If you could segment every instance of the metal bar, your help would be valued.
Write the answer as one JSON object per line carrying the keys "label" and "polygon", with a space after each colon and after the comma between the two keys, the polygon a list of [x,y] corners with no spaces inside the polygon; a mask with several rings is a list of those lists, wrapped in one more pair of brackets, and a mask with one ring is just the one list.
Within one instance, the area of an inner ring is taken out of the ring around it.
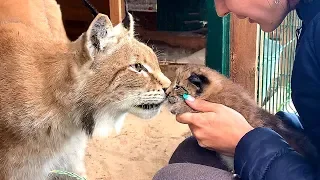
{"label": "metal bar", "polygon": [[223,74],[228,77],[230,76],[230,14],[224,17],[223,16],[222,23],[222,74]]}
{"label": "metal bar", "polygon": [[[269,38],[271,35],[271,33],[265,33],[260,30],[259,46],[258,63],[257,67],[258,73],[258,78],[257,101],[262,107],[272,113],[274,113],[279,110],[289,111],[288,106],[291,100],[291,77],[292,69],[294,61],[296,44],[295,34],[295,30],[301,22],[295,12],[291,12],[280,26],[280,27],[273,32],[274,37],[272,42]],[[278,44],[274,41],[278,41],[283,46],[275,47]],[[269,102],[266,103],[261,101],[265,101],[269,98]],[[268,97],[263,99],[264,96]]]}

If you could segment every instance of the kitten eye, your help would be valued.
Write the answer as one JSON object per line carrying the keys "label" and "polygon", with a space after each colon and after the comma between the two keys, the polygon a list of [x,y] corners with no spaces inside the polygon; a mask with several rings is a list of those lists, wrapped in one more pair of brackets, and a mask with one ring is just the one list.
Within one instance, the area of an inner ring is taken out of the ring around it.
{"label": "kitten eye", "polygon": [[130,66],[133,68],[138,72],[144,71],[148,72],[146,68],[140,63],[137,63]]}
{"label": "kitten eye", "polygon": [[174,89],[178,95],[189,94],[189,92],[182,86],[176,85],[174,88]]}

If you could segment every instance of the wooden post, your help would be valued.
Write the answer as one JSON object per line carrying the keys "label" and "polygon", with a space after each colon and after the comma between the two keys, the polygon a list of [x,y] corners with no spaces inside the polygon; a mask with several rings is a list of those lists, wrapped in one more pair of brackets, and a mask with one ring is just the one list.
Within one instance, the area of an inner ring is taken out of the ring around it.
{"label": "wooden post", "polygon": [[230,47],[230,78],[234,81],[240,84],[249,92],[252,97],[256,100],[257,90],[257,56],[258,52],[257,37],[258,33],[257,24],[253,24],[249,23],[247,19],[242,20],[237,18],[235,15],[232,15],[230,25],[230,42],[231,40]]}
{"label": "wooden post", "polygon": [[110,13],[110,17],[111,21],[113,24],[114,25],[116,25],[120,23],[124,17],[124,1],[122,0],[109,0]]}

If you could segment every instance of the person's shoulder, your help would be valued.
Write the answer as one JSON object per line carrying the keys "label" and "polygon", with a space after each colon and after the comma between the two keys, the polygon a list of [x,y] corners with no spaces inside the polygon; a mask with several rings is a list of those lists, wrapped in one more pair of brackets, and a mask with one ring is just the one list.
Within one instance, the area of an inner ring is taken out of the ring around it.
{"label": "person's shoulder", "polygon": [[310,35],[314,44],[314,48],[316,49],[316,53],[318,56],[319,59],[320,57],[320,11],[312,20],[310,25],[311,31]]}
{"label": "person's shoulder", "polygon": [[318,28],[320,27],[318,26],[320,23],[320,10],[312,20],[311,23],[314,23],[312,24]]}
{"label": "person's shoulder", "polygon": [[320,12],[320,0],[300,0],[300,1],[296,7],[296,11],[299,18],[307,24]]}
{"label": "person's shoulder", "polygon": [[317,12],[309,21],[305,21],[304,19],[302,28],[304,32],[303,35],[306,36],[301,38],[308,43],[304,43],[304,44],[312,47],[315,49],[319,49],[316,53],[320,55],[320,7],[319,8],[319,12]]}

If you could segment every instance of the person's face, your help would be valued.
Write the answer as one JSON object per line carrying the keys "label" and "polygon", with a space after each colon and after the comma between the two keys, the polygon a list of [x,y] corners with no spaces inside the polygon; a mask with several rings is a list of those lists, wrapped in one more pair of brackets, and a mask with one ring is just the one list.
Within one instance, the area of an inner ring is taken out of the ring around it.
{"label": "person's face", "polygon": [[249,22],[254,23],[258,23],[263,31],[270,32],[276,29],[281,23],[286,16],[291,10],[288,4],[288,0],[214,0],[217,13],[220,17],[224,16],[230,12],[234,14],[239,18],[243,19],[245,18],[249,18]]}

